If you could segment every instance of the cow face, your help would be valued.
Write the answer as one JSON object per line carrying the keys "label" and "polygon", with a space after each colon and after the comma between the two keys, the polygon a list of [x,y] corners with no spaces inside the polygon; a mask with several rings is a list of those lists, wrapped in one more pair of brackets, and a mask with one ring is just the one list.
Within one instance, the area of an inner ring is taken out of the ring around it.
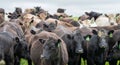
{"label": "cow face", "polygon": [[52,22],[48,24],[47,23],[43,24],[44,31],[45,30],[50,32],[56,29],[57,25],[57,21],[54,22],[56,23],[52,23]]}
{"label": "cow face", "polygon": [[99,47],[102,48],[107,48],[107,42],[105,37],[99,37]]}
{"label": "cow face", "polygon": [[108,46],[107,43],[107,38],[106,40],[107,34],[105,30],[101,30],[98,32],[99,40],[99,44],[100,48],[106,48]]}
{"label": "cow face", "polygon": [[77,30],[73,32],[73,44],[75,44],[75,53],[83,53],[82,43],[83,41],[83,36],[81,35],[81,31],[79,30]]}
{"label": "cow face", "polygon": [[[41,58],[43,58],[47,60],[50,59],[50,60],[58,58],[58,57],[60,53],[61,40],[59,39],[55,39],[51,37],[47,40],[46,41],[43,46],[43,55],[42,53]],[[42,39],[41,42],[43,43]]]}
{"label": "cow face", "polygon": [[17,43],[14,48],[15,50],[15,54],[20,57],[23,58],[24,58],[28,59],[29,57],[29,50],[27,44],[27,42],[25,40],[21,39],[20,40],[17,36],[15,39]]}
{"label": "cow face", "polygon": [[105,30],[100,30],[98,31],[94,30],[92,31],[93,33],[91,40],[91,43],[97,44],[98,47],[102,48],[106,48],[107,47],[107,43],[106,34]]}

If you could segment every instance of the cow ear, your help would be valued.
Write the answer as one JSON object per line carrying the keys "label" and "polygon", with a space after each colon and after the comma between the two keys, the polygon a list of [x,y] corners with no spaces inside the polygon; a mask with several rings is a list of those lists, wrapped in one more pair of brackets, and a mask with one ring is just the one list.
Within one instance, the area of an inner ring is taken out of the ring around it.
{"label": "cow ear", "polygon": [[17,42],[21,42],[20,41],[18,37],[15,37],[15,41]]}
{"label": "cow ear", "polygon": [[108,35],[111,39],[113,36],[114,30],[110,30],[108,33]]}
{"label": "cow ear", "polygon": [[67,38],[69,39],[73,39],[73,36],[69,34],[67,34]]}
{"label": "cow ear", "polygon": [[92,30],[92,33],[96,35],[99,33],[95,30]]}
{"label": "cow ear", "polygon": [[39,39],[40,43],[44,44],[46,40],[42,39]]}
{"label": "cow ear", "polygon": [[30,25],[34,22],[33,18],[30,23]]}
{"label": "cow ear", "polygon": [[89,15],[89,13],[87,12],[84,13],[87,15]]}
{"label": "cow ear", "polygon": [[58,39],[56,44],[54,44],[58,47],[60,47],[60,43],[63,42],[59,39]]}
{"label": "cow ear", "polygon": [[23,25],[23,23],[19,22],[19,25]]}
{"label": "cow ear", "polygon": [[91,37],[91,35],[87,35],[83,38],[87,41],[90,41]]}

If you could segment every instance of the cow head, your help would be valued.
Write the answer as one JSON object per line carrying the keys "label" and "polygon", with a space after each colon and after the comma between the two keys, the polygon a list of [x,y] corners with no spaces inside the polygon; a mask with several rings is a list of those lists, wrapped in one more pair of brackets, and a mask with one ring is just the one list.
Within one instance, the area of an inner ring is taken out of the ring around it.
{"label": "cow head", "polygon": [[107,44],[107,39],[106,38],[107,34],[105,30],[104,29],[100,29],[102,30],[96,31],[94,29],[94,33],[97,32],[95,33],[97,34],[93,35],[93,39],[97,41],[96,42],[100,48],[107,48],[108,47]]}
{"label": "cow head", "polygon": [[76,29],[73,33],[73,43],[75,46],[75,53],[83,53],[82,43],[83,41],[83,36],[81,35],[81,31],[78,29]]}
{"label": "cow head", "polygon": [[16,44],[14,47],[15,55],[16,55],[22,58],[26,58],[26,59],[30,58],[29,53],[29,49],[27,45],[27,42],[23,39],[21,39],[17,37],[15,38]]}
{"label": "cow head", "polygon": [[22,9],[18,7],[17,8],[16,6],[15,11],[17,14],[21,15],[22,11]]}
{"label": "cow head", "polygon": [[83,53],[82,42],[83,42],[83,38],[80,32],[80,30],[77,30],[75,31],[74,32],[70,34],[66,34],[63,36],[62,37],[62,38],[64,41],[66,43],[68,52],[71,53],[71,52],[74,53],[78,53],[76,54]]}
{"label": "cow head", "polygon": [[58,8],[57,11],[59,13],[64,13],[66,9],[60,8]]}
{"label": "cow head", "polygon": [[55,39],[51,37],[47,40],[46,41],[46,42],[40,39],[39,41],[42,43],[44,43],[43,48],[43,55],[42,53],[41,58],[48,59],[46,60],[50,59],[53,60],[51,59],[55,59],[59,57],[61,55],[58,55],[62,52],[60,50],[61,46],[60,48],[62,42],[61,39]]}
{"label": "cow head", "polygon": [[56,29],[57,25],[57,21],[56,20],[54,24],[54,22],[47,23],[47,22],[43,24],[43,29],[50,32]]}

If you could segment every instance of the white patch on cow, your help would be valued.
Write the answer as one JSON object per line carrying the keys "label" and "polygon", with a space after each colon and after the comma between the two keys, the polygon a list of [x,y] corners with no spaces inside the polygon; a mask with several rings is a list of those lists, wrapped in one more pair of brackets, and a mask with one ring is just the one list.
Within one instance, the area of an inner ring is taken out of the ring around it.
{"label": "white patch on cow", "polygon": [[97,26],[110,26],[109,18],[107,18],[107,17],[103,15],[99,17],[96,19],[96,22]]}
{"label": "white patch on cow", "polygon": [[111,24],[116,25],[117,25],[116,20],[116,14],[109,14],[108,17]]}
{"label": "white patch on cow", "polygon": [[80,27],[80,28],[85,27],[97,27],[97,25],[94,21],[94,18],[90,19],[92,20],[87,20],[81,21],[81,24],[79,21]]}

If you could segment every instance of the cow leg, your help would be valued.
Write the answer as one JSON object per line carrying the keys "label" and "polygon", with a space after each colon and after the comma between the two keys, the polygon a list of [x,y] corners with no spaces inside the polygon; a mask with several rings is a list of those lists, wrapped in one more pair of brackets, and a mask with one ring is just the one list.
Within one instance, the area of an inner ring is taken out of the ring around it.
{"label": "cow leg", "polygon": [[75,55],[72,59],[71,57],[68,63],[68,65],[80,65],[81,63],[81,59],[80,55]]}
{"label": "cow leg", "polygon": [[69,60],[68,65],[73,65],[72,61],[70,61]]}
{"label": "cow leg", "polygon": [[95,64],[93,59],[92,58],[88,58],[87,61],[87,65],[94,65]]}
{"label": "cow leg", "polygon": [[20,58],[16,56],[15,59],[14,65],[20,65]]}
{"label": "cow leg", "polygon": [[111,59],[113,60],[109,61],[109,64],[112,65],[117,65],[117,60],[115,59]]}
{"label": "cow leg", "polygon": [[101,56],[96,57],[95,62],[96,65],[105,65],[105,60],[103,54],[99,55]]}
{"label": "cow leg", "polygon": [[4,60],[5,60],[6,65],[14,65],[14,59],[11,57],[7,55],[6,55]]}
{"label": "cow leg", "polygon": [[76,62],[75,60],[76,65],[80,65],[81,63],[81,59],[79,54],[77,57],[76,55]]}
{"label": "cow leg", "polygon": [[32,65],[32,60],[30,59],[28,59],[28,65]]}

